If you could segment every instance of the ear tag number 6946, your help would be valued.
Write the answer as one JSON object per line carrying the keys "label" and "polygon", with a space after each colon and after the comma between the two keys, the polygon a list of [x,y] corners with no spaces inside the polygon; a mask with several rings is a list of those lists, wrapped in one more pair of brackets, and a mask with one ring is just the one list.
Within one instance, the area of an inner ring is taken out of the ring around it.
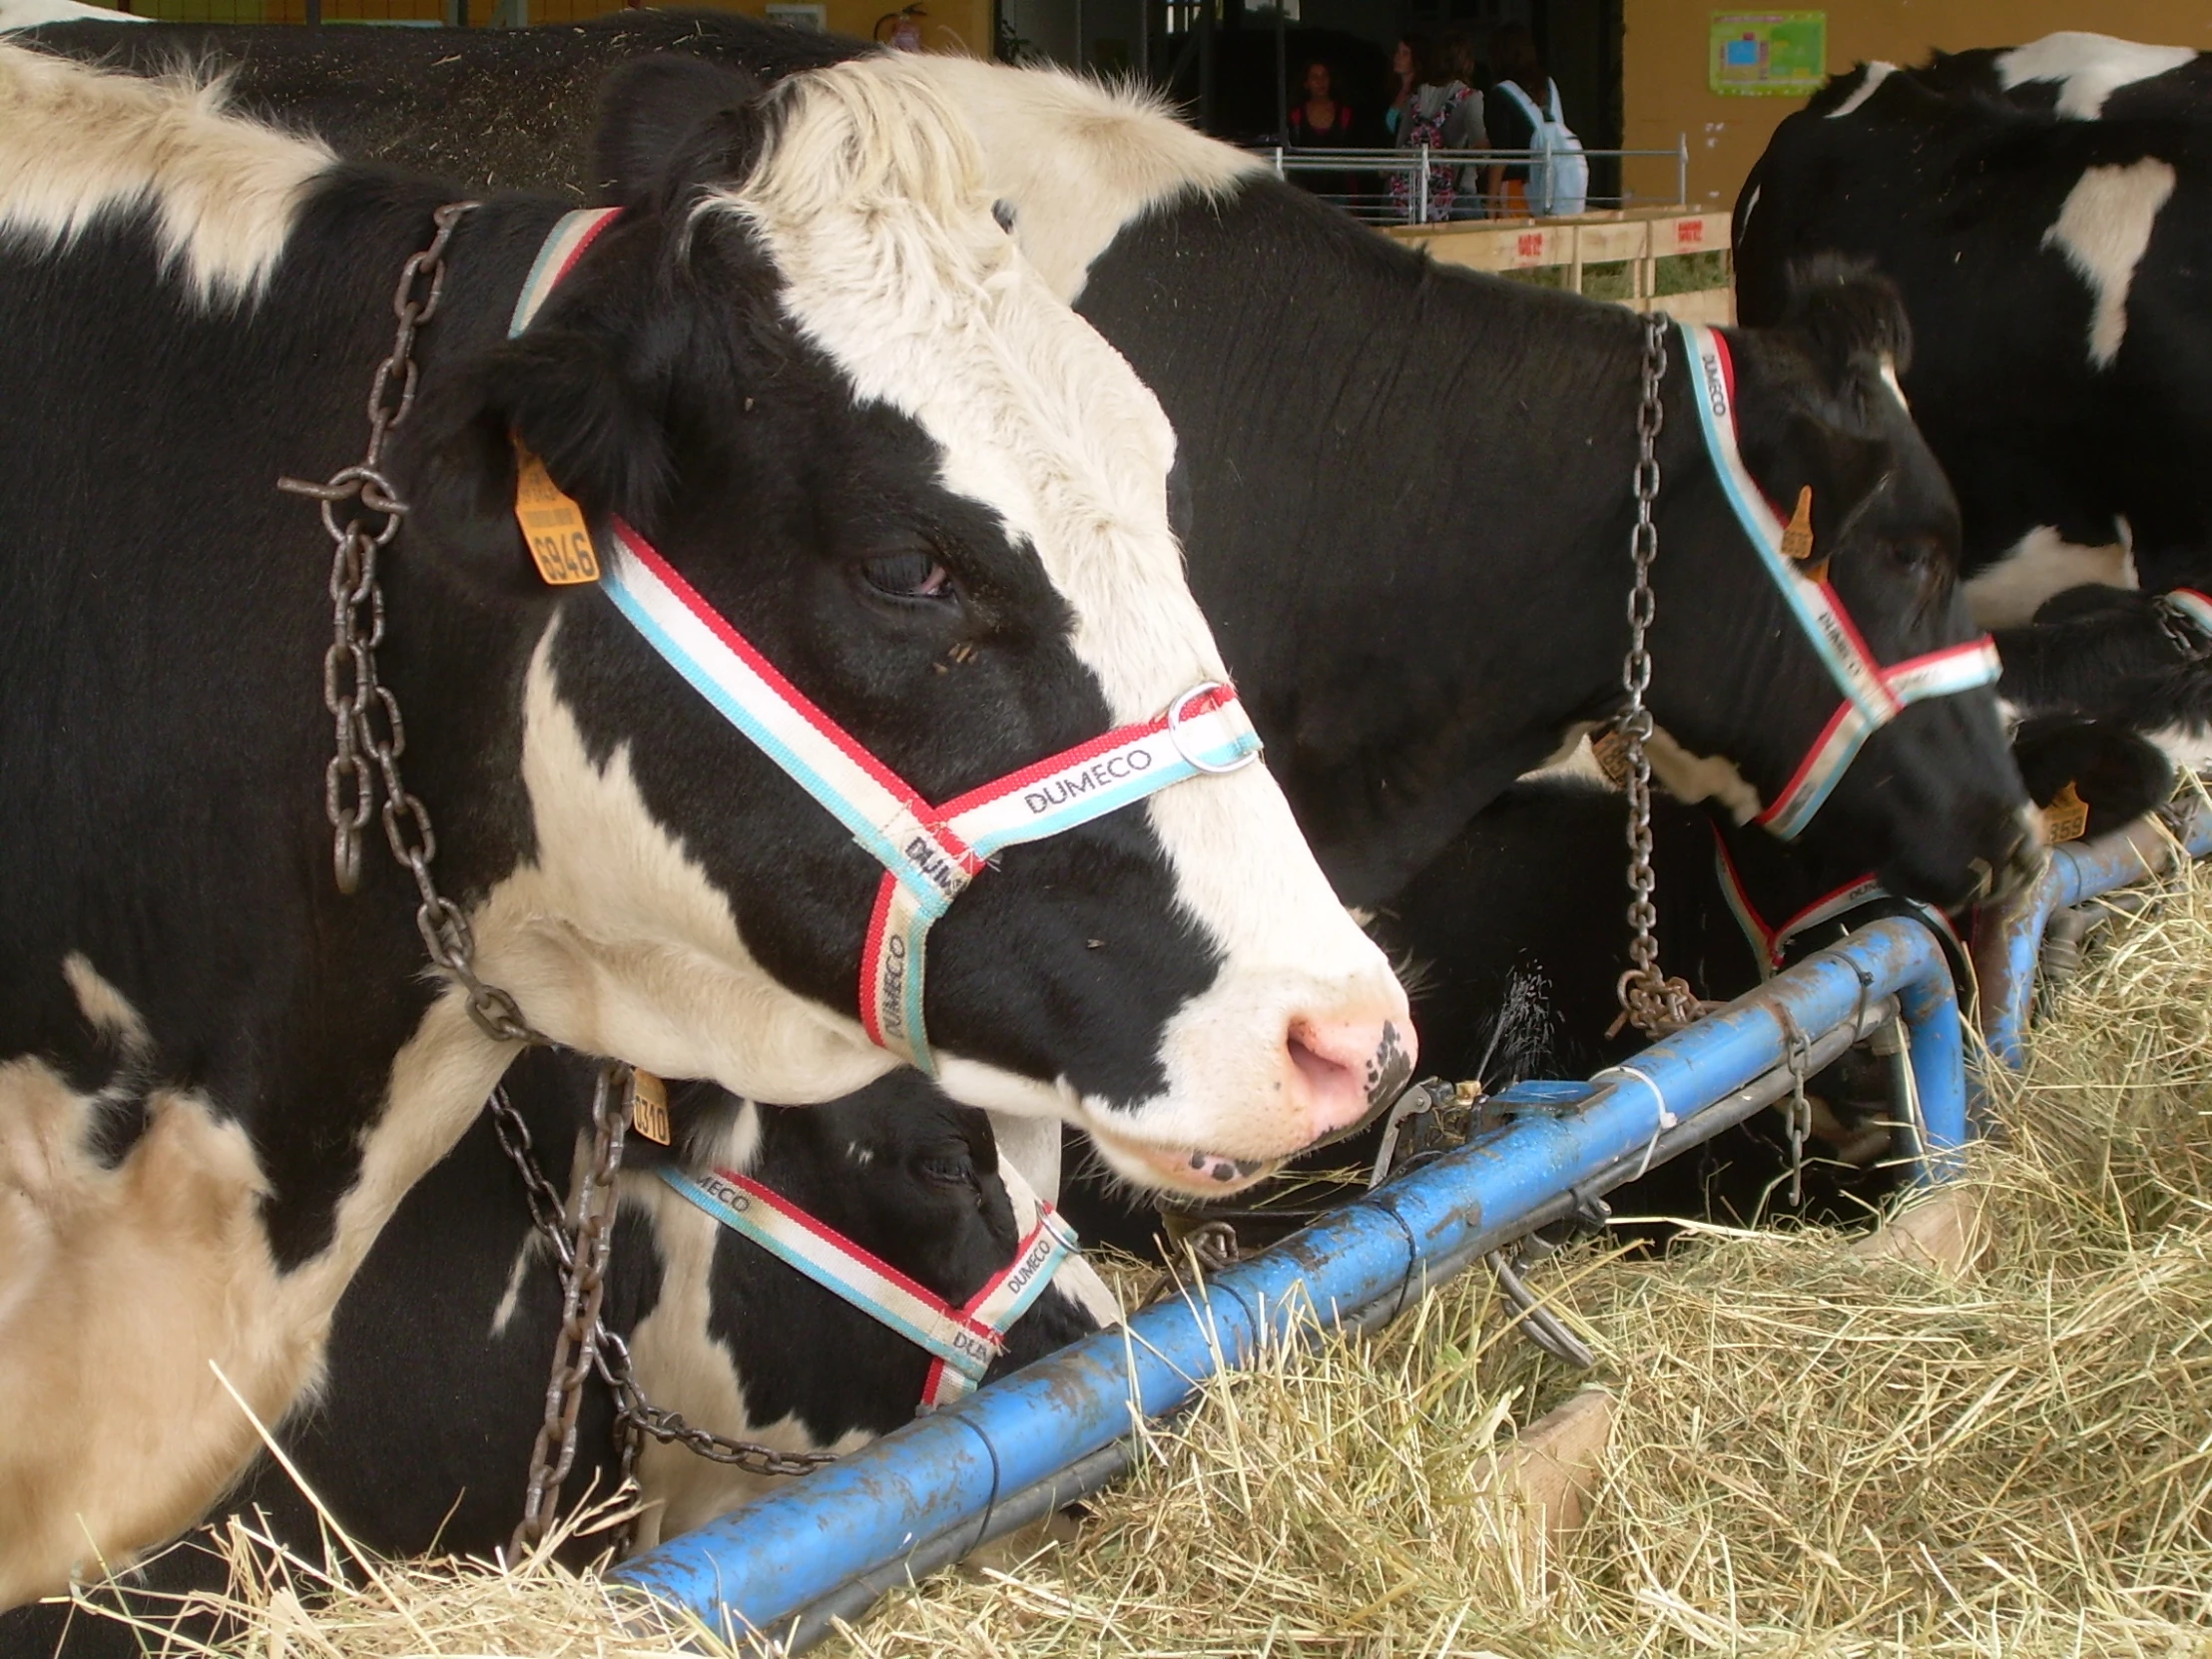
{"label": "ear tag number 6946", "polygon": [[541,579],[550,585],[561,586],[598,582],[601,573],[582,508],[552,481],[542,462],[518,443],[515,516]]}

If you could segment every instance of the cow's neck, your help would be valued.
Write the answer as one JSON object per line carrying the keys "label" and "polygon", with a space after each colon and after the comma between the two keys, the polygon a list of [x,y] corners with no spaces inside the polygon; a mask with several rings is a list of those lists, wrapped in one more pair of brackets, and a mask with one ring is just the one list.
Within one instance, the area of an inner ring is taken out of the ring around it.
{"label": "cow's neck", "polygon": [[1179,435],[1192,581],[1270,748],[1269,756],[1340,894],[1354,904],[1383,899],[1516,776],[1543,761],[1574,722],[1599,716],[1615,703],[1623,646],[1639,333],[1626,312],[1434,267],[1268,180],[1225,204],[1172,208],[1130,227],[1094,266],[1079,305],[1158,392]]}
{"label": "cow's neck", "polygon": [[[0,284],[42,348],[12,361],[22,405],[67,412],[100,405],[79,382],[97,363],[151,364],[191,401],[129,406],[161,427],[157,464],[114,469],[100,490],[38,489],[83,465],[67,420],[26,424],[9,457],[13,493],[41,502],[0,571],[0,612],[66,617],[64,634],[0,656],[0,698],[12,715],[0,771],[37,803],[36,857],[0,873],[0,908],[14,928],[0,982],[0,1084],[11,1125],[36,1127],[34,1164],[0,1155],[0,1184],[32,1195],[0,1222],[49,1307],[67,1308],[72,1342],[19,1322],[0,1332],[0,1389],[34,1407],[0,1461],[0,1487],[47,1493],[40,1517],[0,1500],[0,1602],[57,1586],[88,1540],[122,1551],[191,1521],[217,1472],[244,1463],[255,1440],[227,1385],[275,1421],[313,1378],[334,1298],[398,1197],[461,1134],[505,1056],[426,973],[412,882],[392,861],[371,817],[357,894],[335,892],[321,785],[332,738],[315,671],[330,640],[329,547],[312,504],[271,488],[280,474],[322,477],[361,456],[368,372],[391,346],[391,292],[402,263],[427,240],[435,196],[343,174],[315,183],[267,292],[251,304],[200,309],[181,299],[137,225],[102,221],[60,253],[7,262]],[[529,623],[442,580],[408,545],[391,551],[387,641],[378,663],[407,708],[407,783],[437,814],[440,885],[465,904],[528,850],[500,823],[500,799],[520,790],[512,733]],[[530,249],[487,240],[482,260],[456,260],[456,280],[487,281],[506,263],[516,286]],[[93,1384],[69,1368],[98,1353],[135,1357]],[[159,1457],[126,1428],[162,1421]],[[424,336],[426,383],[438,375],[436,323]],[[178,524],[206,531],[181,542],[151,530]],[[82,602],[54,605],[55,583],[74,586]]]}

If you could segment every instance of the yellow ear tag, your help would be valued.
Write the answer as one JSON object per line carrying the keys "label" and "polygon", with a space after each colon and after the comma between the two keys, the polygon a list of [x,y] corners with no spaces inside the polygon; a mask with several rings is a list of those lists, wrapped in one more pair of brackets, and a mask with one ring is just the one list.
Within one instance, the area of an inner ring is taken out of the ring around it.
{"label": "yellow ear tag", "polygon": [[2079,798],[2074,781],[2069,781],[2042,813],[2047,839],[2052,845],[2079,839],[2086,833],[2089,806]]}
{"label": "yellow ear tag", "polygon": [[631,1086],[631,1124],[638,1134],[664,1147],[671,1144],[672,1137],[665,1082],[656,1075],[633,1067]]}
{"label": "yellow ear tag", "polygon": [[597,582],[601,575],[584,514],[578,504],[552,481],[542,462],[518,443],[515,516],[540,576],[548,585],[563,586]]}
{"label": "yellow ear tag", "polygon": [[1813,492],[1810,485],[1801,487],[1792,517],[1782,536],[1781,548],[1785,556],[1802,565],[1807,565],[1806,574],[1815,581],[1826,580],[1826,560],[1818,566],[1810,566],[1814,548],[1814,538],[1811,519]]}
{"label": "yellow ear tag", "polygon": [[1591,740],[1591,750],[1594,761],[1608,782],[1616,789],[1624,788],[1628,782],[1629,764],[1626,739],[1617,728],[1611,728]]}

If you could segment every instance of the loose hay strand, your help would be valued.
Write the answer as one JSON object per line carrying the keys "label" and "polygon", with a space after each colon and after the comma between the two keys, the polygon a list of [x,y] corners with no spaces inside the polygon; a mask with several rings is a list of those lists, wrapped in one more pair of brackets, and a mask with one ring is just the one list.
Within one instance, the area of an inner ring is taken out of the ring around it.
{"label": "loose hay strand", "polygon": [[[1851,1256],[1837,1233],[1704,1231],[1661,1262],[1619,1256],[1602,1239],[1566,1251],[1539,1271],[1540,1289],[1602,1355],[1618,1405],[1584,1527],[1529,1548],[1518,1499],[1497,1473],[1513,1434],[1583,1382],[1501,1333],[1510,1315],[1484,1274],[1467,1274],[1382,1332],[1269,1352],[1248,1372],[1208,1383],[1198,1411],[1147,1431],[1151,1453],[1128,1481],[1096,1499],[1081,1542],[899,1591],[825,1647],[855,1659],[1086,1654],[1173,1659],[1321,1656],[1820,1655],[1824,1659],[2048,1655],[2212,1655],[2212,879],[2191,869],[2146,919],[2118,920],[2036,1030],[2028,1069],[1999,1085],[1999,1138],[1970,1149],[1963,1182],[1984,1217],[1978,1272],[1960,1280],[1909,1256]],[[712,1647],[712,1636],[556,1564],[386,1566],[366,1585],[289,1557],[233,1526],[234,1601],[255,1628],[225,1659],[383,1659],[400,1654],[642,1657]]]}

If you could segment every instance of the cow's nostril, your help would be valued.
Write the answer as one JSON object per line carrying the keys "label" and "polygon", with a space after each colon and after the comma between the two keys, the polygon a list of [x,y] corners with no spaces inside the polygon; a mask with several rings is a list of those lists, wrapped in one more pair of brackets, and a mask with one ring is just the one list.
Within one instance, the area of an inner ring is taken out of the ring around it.
{"label": "cow's nostril", "polygon": [[1295,1103],[1303,1109],[1311,1139],[1332,1138],[1357,1127],[1397,1095],[1410,1071],[1413,1057],[1410,1038],[1393,1019],[1368,1021],[1298,1019],[1287,1032],[1288,1075]]}
{"label": "cow's nostril", "polygon": [[1293,1064],[1317,1096],[1337,1092],[1352,1073],[1352,1068],[1317,1051],[1295,1031],[1289,1038],[1289,1050]]}

